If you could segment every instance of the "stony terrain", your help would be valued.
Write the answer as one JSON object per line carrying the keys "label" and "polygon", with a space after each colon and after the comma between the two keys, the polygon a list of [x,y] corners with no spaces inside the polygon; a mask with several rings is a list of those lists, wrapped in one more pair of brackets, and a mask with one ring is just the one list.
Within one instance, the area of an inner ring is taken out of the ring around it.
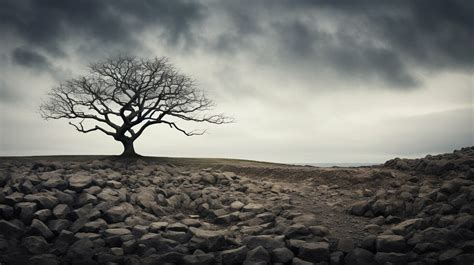
{"label": "stony terrain", "polygon": [[413,264],[474,264],[474,148],[465,148],[451,154],[428,156],[422,159],[393,159],[380,166],[353,168],[320,168],[231,160],[145,158],[129,161],[106,157],[0,158],[0,264],[9,264]]}

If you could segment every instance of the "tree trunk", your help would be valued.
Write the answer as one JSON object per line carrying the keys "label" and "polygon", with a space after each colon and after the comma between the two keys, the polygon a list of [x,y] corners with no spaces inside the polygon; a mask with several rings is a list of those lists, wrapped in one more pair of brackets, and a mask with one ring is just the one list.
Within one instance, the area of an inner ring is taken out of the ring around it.
{"label": "tree trunk", "polygon": [[139,155],[135,152],[134,148],[133,141],[122,141],[122,142],[124,149],[123,153],[119,156],[126,157],[136,157]]}

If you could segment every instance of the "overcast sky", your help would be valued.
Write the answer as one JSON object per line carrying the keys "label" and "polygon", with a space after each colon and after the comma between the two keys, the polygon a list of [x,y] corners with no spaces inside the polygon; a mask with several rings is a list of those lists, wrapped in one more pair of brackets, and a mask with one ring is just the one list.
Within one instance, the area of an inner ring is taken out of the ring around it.
{"label": "overcast sky", "polygon": [[[68,1],[4,0],[0,5],[0,155],[99,154],[120,154],[122,147],[110,137],[98,133],[80,134],[64,120],[43,121],[38,113],[38,106],[49,90],[63,81],[84,73],[89,62],[118,54],[127,54],[148,58],[166,56],[183,73],[193,77],[218,105],[216,109],[235,117],[235,123],[219,126],[207,126],[209,133],[203,136],[187,137],[164,126],[151,127],[137,140],[135,148],[140,154],[158,156],[215,157],[240,158],[281,162],[382,162],[393,157],[417,157],[432,153],[450,152],[461,147],[474,145],[473,105],[474,35],[474,1],[354,1],[350,0],[332,1],[156,1],[96,0]],[[194,128],[193,124],[185,124],[185,128]]]}

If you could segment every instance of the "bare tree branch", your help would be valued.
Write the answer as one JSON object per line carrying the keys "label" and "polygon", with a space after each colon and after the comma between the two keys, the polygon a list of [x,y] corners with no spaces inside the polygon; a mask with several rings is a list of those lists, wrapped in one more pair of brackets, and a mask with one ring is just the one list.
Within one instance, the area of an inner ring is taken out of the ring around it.
{"label": "bare tree branch", "polygon": [[[69,80],[52,89],[47,100],[40,107],[40,114],[45,119],[69,119],[77,131],[84,133],[100,131],[123,143],[125,149],[133,149],[133,143],[149,126],[164,123],[188,136],[201,135],[206,131],[186,130],[176,124],[175,119],[190,122],[222,124],[234,121],[223,114],[207,114],[214,109],[214,103],[200,90],[190,78],[178,72],[168,61],[165,57],[150,60],[138,59],[134,57],[115,57],[98,62],[89,65],[89,74],[78,78]],[[94,124],[87,128],[83,125],[85,121]],[[173,121],[163,119],[170,116]],[[105,124],[109,129],[100,126]]]}

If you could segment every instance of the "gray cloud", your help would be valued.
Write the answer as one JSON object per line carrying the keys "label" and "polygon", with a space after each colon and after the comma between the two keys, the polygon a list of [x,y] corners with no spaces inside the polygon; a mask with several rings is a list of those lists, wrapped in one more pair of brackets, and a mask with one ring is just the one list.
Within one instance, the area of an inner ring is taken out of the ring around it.
{"label": "gray cloud", "polygon": [[0,32],[2,39],[0,54],[0,112],[1,125],[0,155],[118,153],[120,148],[113,140],[99,134],[78,134],[64,121],[43,122],[36,112],[43,96],[61,81],[82,73],[86,63],[119,53],[147,57],[168,55],[178,69],[194,78],[218,102],[218,109],[237,118],[235,124],[210,129],[211,134],[198,138],[184,138],[168,128],[158,126],[145,134],[137,144],[137,151],[149,155],[231,157],[288,162],[381,162],[394,156],[417,156],[431,152],[446,152],[464,145],[472,145],[472,125],[473,13],[473,1],[409,0],[392,1],[252,0],[230,1],[207,0],[197,1],[65,0],[0,0]]}
{"label": "gray cloud", "polygon": [[[277,43],[280,54],[288,54],[291,61],[298,61],[304,68],[309,65],[313,67],[328,66],[347,77],[354,76],[372,76],[385,82],[390,86],[397,88],[407,88],[419,86],[419,81],[413,73],[417,68],[432,70],[450,69],[461,70],[470,70],[474,65],[474,27],[472,18],[474,14],[474,3],[470,1],[356,1],[239,1],[238,5],[234,3],[224,3],[228,15],[234,26],[233,30],[225,31],[218,39],[219,49],[228,48],[231,53],[237,49],[235,42],[244,46],[259,35],[267,35],[266,44]],[[333,29],[324,28],[324,20],[329,20]],[[246,15],[242,15],[243,10],[252,10]],[[276,38],[270,34],[276,32]]]}
{"label": "gray cloud", "polygon": [[[297,1],[281,0],[205,2],[175,1],[130,1],[124,0],[110,1],[64,1],[60,0],[38,1],[18,1],[9,0],[0,2],[0,29],[13,32],[27,45],[45,50],[52,55],[65,56],[64,43],[75,38],[84,45],[79,50],[86,54],[119,51],[128,53],[142,48],[140,33],[149,28],[172,47],[187,47],[183,52],[192,51],[201,47],[211,53],[232,54],[236,52],[246,52],[266,62],[276,52],[282,56],[278,63],[296,65],[296,71],[307,69],[314,72],[322,67],[330,67],[336,74],[348,78],[370,78],[395,88],[409,88],[419,86],[419,81],[414,73],[417,68],[432,70],[448,69],[471,70],[474,64],[472,52],[474,45],[473,23],[474,3],[466,0],[444,1],[347,1]],[[201,31],[209,26],[206,17],[217,13],[222,23],[215,28],[215,37],[202,36]],[[255,49],[256,46],[270,46],[266,49]],[[327,23],[332,24],[328,30]]]}
{"label": "gray cloud", "polygon": [[40,69],[49,69],[51,65],[50,64],[46,57],[32,50],[30,50],[26,48],[19,47],[14,50],[12,54],[12,58],[13,62],[17,64],[22,66]]}
{"label": "gray cloud", "polygon": [[4,103],[8,103],[17,101],[19,97],[15,92],[14,90],[8,87],[7,86],[6,82],[5,82],[2,80],[0,80],[0,102]]}
{"label": "gray cloud", "polygon": [[172,44],[183,39],[187,42],[191,41],[190,27],[192,23],[202,17],[201,6],[197,3],[185,1],[138,1],[117,0],[93,1],[95,0],[73,1],[54,0],[42,1],[27,0],[23,1],[8,0],[0,2],[0,27],[5,31],[11,31],[28,44],[35,47],[41,48],[50,53],[59,56],[66,56],[63,46],[63,42],[69,39],[78,39],[85,38],[89,42],[99,45],[110,45],[114,46],[121,45],[129,48],[140,45],[140,41],[135,36],[146,28],[159,26],[163,31],[163,37]]}

